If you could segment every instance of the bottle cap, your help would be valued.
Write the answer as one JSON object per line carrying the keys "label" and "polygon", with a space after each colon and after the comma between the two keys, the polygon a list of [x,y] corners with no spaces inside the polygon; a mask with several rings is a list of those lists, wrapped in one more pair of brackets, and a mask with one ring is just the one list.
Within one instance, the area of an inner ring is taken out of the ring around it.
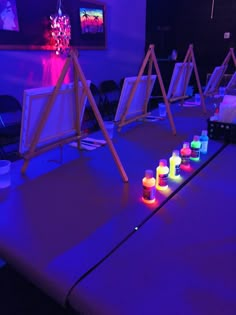
{"label": "bottle cap", "polygon": [[203,136],[207,136],[208,132],[207,130],[202,130],[201,136],[202,135]]}
{"label": "bottle cap", "polygon": [[153,177],[153,171],[148,169],[149,170],[145,170],[145,177],[148,178],[148,179]]}
{"label": "bottle cap", "polygon": [[167,160],[165,159],[161,159],[159,162],[159,166],[167,166]]}
{"label": "bottle cap", "polygon": [[179,156],[179,150],[175,150],[172,152],[172,156]]}
{"label": "bottle cap", "polygon": [[198,135],[194,135],[193,140],[194,141],[199,141],[199,136]]}
{"label": "bottle cap", "polygon": [[190,144],[189,146],[189,142],[184,142],[183,144],[183,148],[189,148]]}

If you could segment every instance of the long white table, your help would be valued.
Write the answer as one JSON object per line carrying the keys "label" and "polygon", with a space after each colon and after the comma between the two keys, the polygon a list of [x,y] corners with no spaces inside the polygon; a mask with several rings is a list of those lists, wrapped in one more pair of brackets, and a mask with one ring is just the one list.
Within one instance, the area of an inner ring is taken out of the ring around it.
{"label": "long white table", "polygon": [[164,206],[105,261],[86,277],[77,283],[69,297],[70,306],[84,314],[97,315],[146,315],[176,315],[180,314],[197,315],[236,315],[236,192],[234,180],[235,173],[234,168],[236,149],[236,145],[229,145],[196,176],[173,197]]}
{"label": "long white table", "polygon": [[129,178],[129,183],[123,183],[107,146],[88,152],[77,152],[76,148],[65,147],[63,162],[61,166],[52,161],[59,159],[60,155],[59,149],[38,157],[30,163],[26,177],[20,176],[21,161],[14,163],[12,170],[12,186],[7,196],[0,194],[1,209],[0,222],[0,256],[36,285],[63,305],[67,302],[68,295],[76,284],[78,280],[93,272],[96,266],[104,263],[109,256],[125,243],[138,227],[144,225],[147,220],[177,191],[184,182],[188,180],[224,146],[216,141],[210,141],[208,154],[202,157],[200,162],[193,163],[190,172],[183,172],[180,182],[170,181],[170,189],[166,192],[157,192],[157,202],[152,205],[146,205],[141,201],[142,187],[141,180],[147,168],[155,170],[160,158],[169,158],[173,149],[180,149],[184,141],[191,141],[194,134],[199,134],[201,130],[206,128],[206,118],[199,108],[180,108],[176,111],[175,118],[178,135],[172,136],[168,120],[154,123],[146,122],[140,122],[128,127],[114,137],[115,146]]}

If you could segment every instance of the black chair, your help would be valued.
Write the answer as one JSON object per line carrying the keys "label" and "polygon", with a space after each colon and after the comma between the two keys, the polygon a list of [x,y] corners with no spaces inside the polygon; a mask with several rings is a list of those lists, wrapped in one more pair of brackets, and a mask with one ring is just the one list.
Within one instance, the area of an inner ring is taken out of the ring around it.
{"label": "black chair", "polygon": [[113,80],[104,80],[106,81],[102,81],[100,85],[100,90],[104,98],[104,111],[105,119],[112,120],[114,119],[117,107],[119,101],[120,95],[121,90],[117,83]]}
{"label": "black chair", "polygon": [[9,95],[0,95],[0,149],[1,159],[9,159],[14,160],[19,158],[19,144],[21,125],[21,121],[22,109],[21,105],[18,100],[14,97]]}
{"label": "black chair", "polygon": [[[99,127],[98,123],[91,106],[89,105],[85,107],[85,110],[82,123],[82,131],[89,134],[90,133],[95,131],[99,129]],[[90,85],[90,89],[96,104],[102,116],[103,108],[103,98],[101,93],[99,89],[95,84],[91,82]]]}
{"label": "black chair", "polygon": [[104,102],[104,98],[99,88],[93,83],[90,84],[90,89],[94,98],[96,104],[101,114],[102,114]]}

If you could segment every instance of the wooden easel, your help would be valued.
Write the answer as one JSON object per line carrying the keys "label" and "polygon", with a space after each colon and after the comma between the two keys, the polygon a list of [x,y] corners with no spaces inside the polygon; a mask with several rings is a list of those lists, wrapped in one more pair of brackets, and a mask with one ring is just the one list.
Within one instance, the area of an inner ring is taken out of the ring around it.
{"label": "wooden easel", "polygon": [[204,96],[207,97],[214,97],[218,92],[219,87],[223,77],[227,69],[228,64],[223,65],[215,67],[208,81],[204,91]]}
{"label": "wooden easel", "polygon": [[[94,99],[89,87],[88,86],[84,74],[78,61],[77,53],[73,50],[71,50],[64,65],[56,85],[51,95],[50,96],[40,119],[28,151],[23,157],[24,159],[24,163],[21,172],[25,173],[29,163],[30,159],[36,156],[41,154],[46,151],[73,141],[78,141],[78,147],[79,147],[81,136],[81,106],[79,100],[79,94],[78,84],[79,80],[80,80],[85,92],[82,96],[82,100],[86,95],[91,106],[100,128],[102,132],[117,166],[122,178],[124,182],[128,182],[128,178],[116,151],[104,125],[103,121]],[[64,80],[66,74],[72,62],[74,73],[74,83],[75,99],[76,121],[76,135],[71,136],[60,140],[55,143],[46,146],[41,148],[36,148],[40,138],[42,132],[51,110],[54,104],[55,100]]]}
{"label": "wooden easel", "polygon": [[[179,72],[178,73],[173,89],[172,95],[174,95],[180,79],[183,73],[184,69],[184,65],[188,64],[187,65],[187,73],[185,77],[184,88],[183,86],[183,91],[186,91],[188,83],[188,80],[187,80],[189,72],[191,69],[190,64],[192,64],[199,93],[202,107],[204,113],[206,113],[205,99],[204,98],[200,81],[197,67],[192,44],[190,44],[184,59],[183,63]],[[189,96],[184,95],[183,96],[172,98],[170,95],[169,100],[170,103],[179,100],[183,100],[187,98]]]}
{"label": "wooden easel", "polygon": [[228,53],[223,62],[222,65],[228,65],[231,58],[232,58],[235,68],[236,68],[236,59],[234,51],[234,48],[230,48]]}
{"label": "wooden easel", "polygon": [[162,93],[163,99],[166,106],[166,108],[169,119],[171,125],[172,131],[174,135],[176,134],[176,130],[169,104],[163,82],[162,78],[155,54],[154,49],[154,45],[150,45],[147,53],[144,59],[139,72],[136,80],[131,90],[131,92],[127,101],[123,114],[119,123],[118,124],[118,128],[120,129],[124,126],[139,119],[141,119],[145,117],[150,113],[147,112],[148,102],[150,100],[146,98],[146,99],[143,106],[143,110],[141,114],[131,118],[132,119],[126,119],[129,108],[132,100],[134,96],[142,75],[143,75],[145,69],[148,62],[148,78],[146,94],[149,95],[150,89],[150,80],[152,73],[153,63],[154,65]]}
{"label": "wooden easel", "polygon": [[[226,71],[227,71],[228,65],[231,59],[232,59],[233,62],[236,69],[236,59],[234,51],[234,48],[230,48],[221,66],[217,67],[216,67],[214,71],[216,71],[217,68],[222,69],[220,75],[219,75],[214,78],[213,76],[214,72],[212,74],[209,80],[210,83],[211,81],[211,86],[215,87],[214,88],[214,90],[212,90],[209,92],[204,92],[204,95],[207,96],[213,96],[217,93],[220,86],[220,84],[224,76]],[[219,69],[218,71],[220,71]],[[208,84],[209,86],[209,83]]]}
{"label": "wooden easel", "polygon": [[232,60],[235,68],[236,70],[236,59],[235,55],[234,48],[230,48],[228,53],[223,62],[222,65],[224,65],[228,67],[228,65],[230,61],[231,60]]}

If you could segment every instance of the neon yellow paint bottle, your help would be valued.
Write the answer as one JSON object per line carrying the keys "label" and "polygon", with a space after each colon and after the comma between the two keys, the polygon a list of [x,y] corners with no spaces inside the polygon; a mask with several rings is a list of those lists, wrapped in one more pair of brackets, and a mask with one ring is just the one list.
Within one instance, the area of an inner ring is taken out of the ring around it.
{"label": "neon yellow paint bottle", "polygon": [[159,165],[156,169],[156,188],[159,190],[166,190],[168,187],[168,181],[169,167],[167,165],[167,161],[166,159],[162,159],[159,161]]}
{"label": "neon yellow paint bottle", "polygon": [[169,169],[170,169],[169,173],[169,177],[173,179],[180,177],[180,169],[181,159],[179,155],[180,155],[179,150],[174,150],[172,153],[172,155],[169,160]]}

